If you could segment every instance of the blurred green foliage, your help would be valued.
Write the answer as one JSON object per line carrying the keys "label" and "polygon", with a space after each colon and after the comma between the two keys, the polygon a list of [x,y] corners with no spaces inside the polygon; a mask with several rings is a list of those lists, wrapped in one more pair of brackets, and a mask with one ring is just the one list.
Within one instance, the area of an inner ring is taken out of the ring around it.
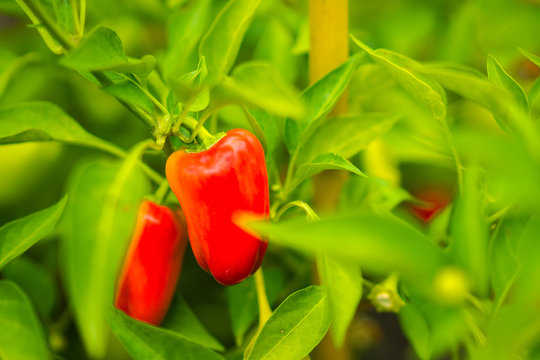
{"label": "blurred green foliage", "polygon": [[[67,212],[57,229],[24,237],[29,244],[44,238],[1,272],[0,299],[15,299],[17,307],[0,306],[0,317],[14,317],[32,337],[6,338],[0,324],[0,349],[18,340],[38,357],[50,350],[68,359],[89,356],[119,359],[129,357],[107,327],[105,319],[132,358],[143,358],[155,350],[167,359],[177,355],[181,347],[195,358],[222,358],[213,351],[225,346],[225,358],[239,358],[255,330],[256,307],[252,280],[227,290],[217,284],[187,254],[175,302],[165,331],[135,322],[105,305],[112,293],[114,274],[130,231],[137,201],[153,192],[133,153],[121,162],[133,145],[152,136],[151,130],[117,100],[157,115],[160,110],[146,95],[146,90],[173,114],[195,93],[197,109],[203,111],[211,104],[235,103],[221,108],[205,124],[212,133],[240,126],[252,130],[265,146],[274,206],[294,199],[312,203],[313,187],[308,178],[326,168],[341,168],[368,178],[352,175],[342,188],[338,213],[314,223],[297,210],[286,211],[279,223],[246,225],[274,239],[265,260],[268,292],[273,305],[281,304],[255,343],[249,359],[277,347],[275,354],[307,355],[328,329],[327,310],[336,318],[331,332],[340,339],[348,327],[360,326],[360,315],[354,315],[362,288],[381,281],[397,270],[401,276],[398,291],[406,303],[397,316],[412,350],[399,349],[386,358],[405,358],[410,350],[422,359],[461,356],[476,359],[540,358],[539,264],[540,164],[540,71],[539,66],[540,3],[536,0],[391,0],[376,2],[350,0],[351,60],[309,88],[307,81],[308,37],[307,0],[226,1],[222,0],[88,1],[85,45],[65,57],[52,54],[15,1],[0,0],[0,225],[54,205],[67,191],[70,195]],[[423,204],[414,191],[427,187],[444,188],[452,202],[432,222],[424,223],[410,214],[409,204]],[[73,1],[43,0],[42,5],[63,30],[74,32]],[[329,296],[311,282],[312,258],[329,254],[322,282],[329,282]],[[347,85],[349,89],[350,114],[330,119],[324,118]],[[373,340],[364,349],[349,339],[346,343],[353,354],[376,359],[382,346]],[[157,174],[163,174],[164,154],[149,152],[142,158]],[[108,70],[115,83],[102,89],[95,84],[94,70]],[[335,300],[344,285],[356,292],[343,300],[343,318],[335,315],[340,304]],[[299,325],[298,332],[288,331],[281,342],[274,330]],[[247,23],[232,35],[221,30],[244,20]],[[9,234],[0,228],[0,253]],[[135,334],[143,334],[140,343],[132,340]],[[361,283],[358,266],[367,282]]]}

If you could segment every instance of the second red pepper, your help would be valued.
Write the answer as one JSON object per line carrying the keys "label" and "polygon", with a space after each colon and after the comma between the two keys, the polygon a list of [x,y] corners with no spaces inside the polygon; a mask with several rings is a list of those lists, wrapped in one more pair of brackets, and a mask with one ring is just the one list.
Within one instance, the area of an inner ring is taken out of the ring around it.
{"label": "second red pepper", "polygon": [[208,150],[196,153],[188,153],[183,150],[173,153],[167,161],[166,174],[171,188],[177,197],[186,216],[189,236],[194,255],[202,268],[211,273],[218,282],[225,285],[235,284],[243,280],[259,268],[267,247],[267,243],[243,230],[234,223],[233,217],[243,212],[267,218],[269,213],[269,199],[268,178],[263,149],[257,138],[246,130],[236,129],[230,131]]}
{"label": "second red pepper", "polygon": [[185,236],[185,225],[178,213],[165,206],[161,206],[149,201],[144,201],[139,208],[136,228],[127,254],[119,281],[115,303],[116,307],[124,311],[133,318],[155,325],[159,325],[167,312],[170,303],[180,274],[183,258],[187,242]]}

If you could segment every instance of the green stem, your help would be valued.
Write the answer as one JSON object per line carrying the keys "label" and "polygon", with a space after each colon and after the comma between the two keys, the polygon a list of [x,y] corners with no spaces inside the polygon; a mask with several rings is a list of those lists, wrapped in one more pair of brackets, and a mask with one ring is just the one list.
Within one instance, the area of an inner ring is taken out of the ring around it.
{"label": "green stem", "polygon": [[311,207],[306,203],[302,201],[298,200],[289,203],[283,206],[277,213],[275,217],[275,221],[279,220],[282,215],[289,209],[294,207],[298,207],[302,209],[303,209],[306,214],[307,217],[311,220],[316,220],[320,219],[319,217]]}
{"label": "green stem", "polygon": [[84,35],[85,28],[86,10],[86,0],[80,0],[79,15],[80,16],[79,21],[79,31],[78,36],[80,40]]}
{"label": "green stem", "polygon": [[[149,115],[143,110],[139,107],[133,106],[117,98],[118,101],[131,112],[148,126],[152,129],[156,126],[154,118]],[[92,74],[98,81],[102,86],[109,86],[113,84],[113,83],[110,79],[104,72],[100,71],[91,71]]]}
{"label": "green stem", "polygon": [[64,52],[64,48],[56,43],[56,42],[52,37],[45,27],[41,26],[41,22],[34,14],[26,4],[21,0],[15,0],[19,6],[23,11],[29,18],[33,24],[37,26],[37,30],[47,47],[55,54],[60,55]]}
{"label": "green stem", "polygon": [[[46,14],[35,0],[16,0],[18,4],[28,16],[33,23],[42,26],[38,29],[48,47],[56,54],[62,54],[62,50],[54,43],[53,36],[62,48],[68,51],[74,50],[76,47],[72,41]],[[119,102],[139,118],[152,128],[155,124],[153,118],[147,114],[142,109],[128,104],[123,101],[119,100]],[[113,83],[103,72],[97,71],[91,72],[101,84],[107,86]],[[85,16],[86,2],[82,0],[81,5],[81,19]],[[84,22],[80,25],[84,28]]]}
{"label": "green stem", "polygon": [[78,5],[76,1],[77,0],[69,0],[70,3],[72,11],[72,16],[75,28],[78,35],[80,32],[80,22],[78,10]]}
{"label": "green stem", "polygon": [[164,180],[158,188],[155,194],[154,195],[155,202],[162,205],[168,193],[170,188],[169,184],[167,180]]}
{"label": "green stem", "polygon": [[214,111],[208,111],[203,114],[203,115],[201,119],[199,119],[197,124],[193,130],[188,142],[192,142],[196,137],[199,132],[203,129],[208,133],[209,133],[203,126],[204,124],[213,112]]}
{"label": "green stem", "polygon": [[[183,123],[184,128],[185,127],[192,132],[197,128],[199,121],[189,116],[185,116]],[[196,136],[199,140],[203,141],[207,139],[209,139],[213,137],[213,135],[208,132],[205,128],[201,126],[198,131]]]}
{"label": "green stem", "polygon": [[129,81],[140,89],[155,106],[161,111],[162,115],[169,115],[169,113],[167,109],[162,105],[162,103],[157,100],[147,89],[142,86],[136,81],[135,81],[131,78],[123,74],[121,74],[125,79]]}
{"label": "green stem", "polygon": [[179,133],[180,128],[182,125],[189,112],[189,110],[192,104],[195,100],[195,96],[191,96],[184,104],[182,108],[182,111],[177,118],[177,122],[174,124],[173,129],[173,133]]}
{"label": "green stem", "polygon": [[463,187],[463,170],[462,172],[463,167],[458,153],[454,143],[452,135],[448,126],[447,122],[445,121],[443,126],[445,135],[447,139],[449,145],[455,162],[456,169],[458,180],[458,185],[459,193],[461,194]]}
{"label": "green stem", "polygon": [[[128,156],[127,152],[111,144],[106,143],[102,143],[96,144],[93,143],[88,145],[88,146],[96,148],[121,158],[124,158]],[[161,184],[165,179],[154,170],[145,163],[139,160],[139,164],[144,172],[148,175],[149,178],[156,183]]]}
{"label": "green stem", "polygon": [[65,50],[69,51],[73,50],[75,46],[71,39],[57,26],[43,10],[36,0],[16,0],[19,5],[25,10],[21,4],[24,4],[31,12],[39,22],[39,24],[43,25],[47,30],[58,42]]}
{"label": "green stem", "polygon": [[477,308],[477,309],[486,314],[488,311],[486,307],[473,295],[469,293],[468,293],[466,297],[469,302]]}
{"label": "green stem", "polygon": [[265,288],[264,278],[262,268],[259,268],[254,275],[255,279],[257,295],[259,312],[259,332],[268,320],[272,314],[272,312],[267,296]]}

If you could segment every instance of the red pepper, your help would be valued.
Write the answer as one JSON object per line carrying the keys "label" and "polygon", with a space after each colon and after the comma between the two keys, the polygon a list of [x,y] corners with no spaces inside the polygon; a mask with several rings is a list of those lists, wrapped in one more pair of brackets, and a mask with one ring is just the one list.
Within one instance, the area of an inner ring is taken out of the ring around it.
{"label": "red pepper", "polygon": [[431,188],[426,188],[417,191],[413,191],[412,194],[418,199],[424,202],[426,204],[410,204],[409,207],[413,214],[423,221],[425,222],[429,222],[447,206],[451,199],[450,191],[445,189]]}
{"label": "red pepper", "polygon": [[194,254],[200,266],[212,275],[220,284],[229,285],[239,283],[259,268],[268,244],[259,238],[242,230],[233,221],[233,217],[245,212],[262,218],[269,218],[269,199],[268,178],[263,149],[257,138],[247,130],[237,129],[230,131],[209,149],[198,153],[189,153],[184,150],[177,151],[169,157],[166,166],[166,175],[172,190],[177,197],[186,216],[189,237]]}
{"label": "red pepper", "polygon": [[145,201],[140,205],[135,231],[130,244],[118,285],[115,303],[116,307],[124,311],[133,318],[155,325],[159,325],[163,319],[168,309],[179,277],[187,241],[185,237],[185,226],[179,213],[172,210],[165,206],[161,206],[149,201]]}

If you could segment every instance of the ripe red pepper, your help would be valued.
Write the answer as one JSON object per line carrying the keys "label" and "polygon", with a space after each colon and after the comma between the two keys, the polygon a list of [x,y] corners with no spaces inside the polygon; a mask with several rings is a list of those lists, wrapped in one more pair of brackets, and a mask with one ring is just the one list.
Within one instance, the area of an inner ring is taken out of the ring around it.
{"label": "ripe red pepper", "polygon": [[118,284],[115,302],[115,306],[134,318],[155,325],[159,325],[163,319],[168,309],[179,277],[187,241],[185,237],[185,226],[180,214],[165,206],[161,206],[149,201],[145,201],[140,205],[135,231],[131,241]]}
{"label": "ripe red pepper", "polygon": [[171,188],[177,197],[186,216],[189,237],[194,254],[200,266],[212,275],[220,284],[229,285],[239,283],[259,268],[268,244],[259,238],[244,231],[233,222],[233,217],[243,212],[264,218],[269,217],[269,199],[268,178],[263,149],[257,138],[246,130],[236,129],[230,131],[216,143],[207,150],[196,153],[189,153],[184,150],[177,151],[169,157],[166,166],[166,174]]}

